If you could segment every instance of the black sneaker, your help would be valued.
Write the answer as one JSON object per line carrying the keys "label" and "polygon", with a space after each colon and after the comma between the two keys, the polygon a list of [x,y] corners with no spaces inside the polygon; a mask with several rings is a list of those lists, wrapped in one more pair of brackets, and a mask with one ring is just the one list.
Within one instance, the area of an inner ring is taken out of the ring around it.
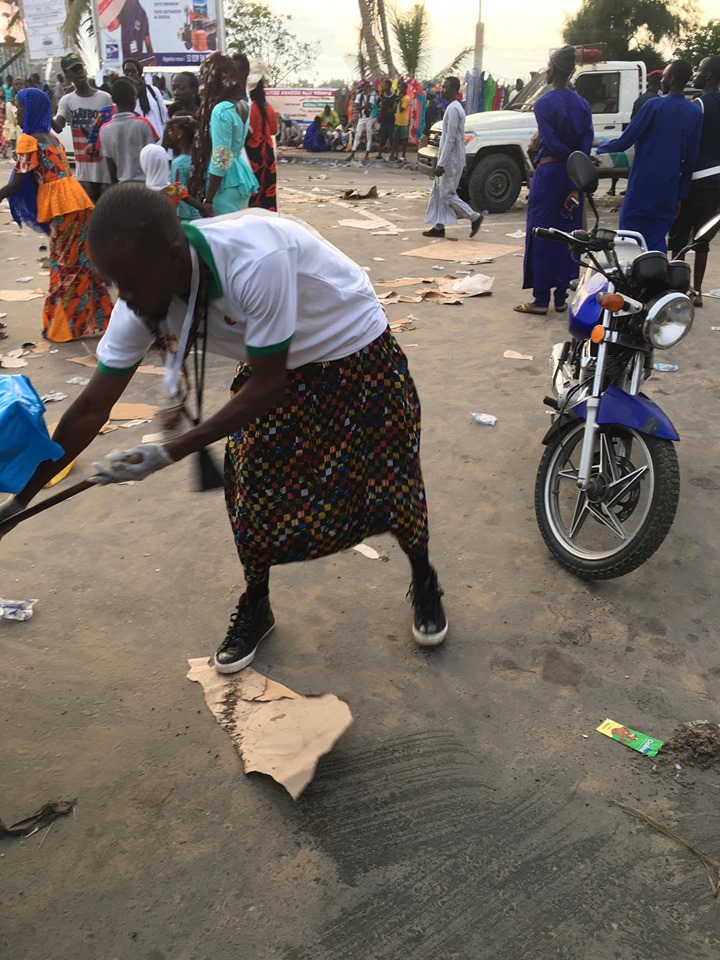
{"label": "black sneaker", "polygon": [[246,593],[240,597],[236,610],[232,615],[225,639],[215,654],[214,663],[216,670],[223,675],[238,672],[248,666],[253,660],[261,641],[271,633],[274,628],[275,623],[268,597],[261,599],[254,610],[249,607]]}
{"label": "black sneaker", "polygon": [[484,220],[484,215],[481,214],[475,219],[471,222],[470,238],[474,238],[478,232]]}
{"label": "black sneaker", "polygon": [[448,631],[448,624],[444,611],[442,600],[443,592],[438,583],[437,575],[434,570],[428,579],[422,587],[418,588],[414,581],[410,587],[408,593],[414,608],[414,620],[412,630],[414,638],[420,646],[433,647],[441,644],[446,638]]}
{"label": "black sneaker", "polygon": [[445,238],[445,232],[444,228],[439,230],[436,226],[428,230],[423,231],[423,236],[428,237]]}

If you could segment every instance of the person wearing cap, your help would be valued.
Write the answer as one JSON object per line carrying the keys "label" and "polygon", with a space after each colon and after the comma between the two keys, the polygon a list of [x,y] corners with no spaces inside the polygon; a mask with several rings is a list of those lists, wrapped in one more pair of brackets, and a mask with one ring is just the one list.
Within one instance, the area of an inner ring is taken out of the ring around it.
{"label": "person wearing cap", "polygon": [[647,90],[637,98],[632,106],[631,119],[634,119],[637,114],[644,105],[648,101],[661,96],[661,89],[663,70],[656,70],[649,73],[647,79]]}
{"label": "person wearing cap", "polygon": [[109,168],[105,160],[89,147],[88,138],[98,116],[103,109],[112,105],[112,97],[106,92],[94,89],[90,84],[84,63],[76,53],[69,53],[61,59],[61,67],[67,81],[73,85],[74,89],[60,98],[52,127],[56,133],[60,133],[66,125],[70,125],[73,143],[75,164],[75,175],[93,203],[97,202],[101,194],[112,183]]}
{"label": "person wearing cap", "polygon": [[533,236],[534,227],[554,228],[569,231],[582,227],[582,199],[567,173],[567,161],[572,152],[579,151],[589,154],[593,140],[592,113],[588,102],[567,86],[576,64],[575,47],[567,45],[552,53],[547,71],[547,82],[554,88],[539,98],[533,106],[538,127],[537,141],[538,147],[534,157],[535,171],[533,175],[528,199],[523,288],[533,288],[533,301],[515,306],[516,313],[546,315],[549,309],[551,293],[554,289],[554,309],[559,313],[566,311],[567,290],[571,280],[579,277],[579,269],[567,246]]}

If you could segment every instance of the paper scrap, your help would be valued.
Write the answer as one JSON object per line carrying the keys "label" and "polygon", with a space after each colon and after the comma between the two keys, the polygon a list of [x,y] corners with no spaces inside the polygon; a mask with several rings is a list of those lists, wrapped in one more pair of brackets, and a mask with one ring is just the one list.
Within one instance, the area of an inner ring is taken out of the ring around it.
{"label": "paper scrap", "polygon": [[602,722],[595,730],[615,740],[632,749],[650,757],[655,757],[664,744],[664,741],[655,738],[626,727],[608,718]]}
{"label": "paper scrap", "polygon": [[151,421],[147,418],[139,418],[118,424],[120,428],[129,428],[144,424]]}
{"label": "paper scrap", "polygon": [[353,549],[361,554],[366,557],[373,559],[380,559],[380,555],[378,551],[366,544],[362,543],[353,547]]}
{"label": "paper scrap", "polygon": [[140,403],[117,402],[112,408],[109,419],[112,421],[117,421],[150,420],[158,413],[159,407],[148,404]]}
{"label": "paper scrap", "polygon": [[337,741],[353,722],[349,706],[332,694],[301,696],[279,683],[254,671],[251,666],[232,676],[218,674],[206,658],[190,659],[187,679],[201,684],[208,707],[222,727],[229,733],[242,760],[245,773],[257,772],[269,775],[286,789],[293,799],[297,799],[313,778],[319,759],[330,751]]}
{"label": "paper scrap", "polygon": [[44,292],[40,290],[0,290],[0,301],[17,302],[29,301],[46,296]]}
{"label": "paper scrap", "polygon": [[456,280],[452,283],[452,288],[453,292],[467,296],[483,296],[491,294],[494,282],[494,277],[487,276],[479,273]]}
{"label": "paper scrap", "polygon": [[29,620],[33,614],[33,607],[38,601],[38,599],[33,599],[22,601],[5,600],[0,598],[0,618],[7,620],[22,622]]}
{"label": "paper scrap", "polygon": [[[417,318],[411,315],[400,320],[389,323],[389,329],[393,332],[401,332],[415,329],[414,324]],[[405,346],[411,346],[411,344],[405,344]]]}
{"label": "paper scrap", "polygon": [[66,382],[67,384],[85,386],[90,383],[90,378],[78,376],[70,378]]}
{"label": "paper scrap", "polygon": [[42,339],[37,342],[32,350],[32,353],[37,354],[41,354],[49,351],[51,346],[51,342],[45,339]]}
{"label": "paper scrap", "polygon": [[58,391],[50,392],[40,397],[41,401],[46,404],[52,402],[60,402],[66,399],[68,395]]}
{"label": "paper scrap", "polygon": [[396,288],[408,286],[413,286],[422,283],[432,283],[434,278],[412,277],[404,277],[396,280],[382,280],[374,282],[374,286],[384,288]]}
{"label": "paper scrap", "polygon": [[515,239],[520,239],[525,238],[527,232],[519,228],[515,231],[510,233],[504,234],[508,237]]}
{"label": "paper scrap", "polygon": [[507,350],[503,352],[503,357],[507,359],[522,360],[533,360],[533,355],[525,355],[513,350]]}
{"label": "paper scrap", "polygon": [[385,222],[372,219],[340,219],[338,222],[340,226],[363,230],[378,230],[380,229],[389,231],[382,235],[394,235],[389,224],[386,227]]}
{"label": "paper scrap", "polygon": [[163,443],[166,439],[166,435],[162,432],[151,434],[147,434],[142,436],[141,441],[142,444],[152,444]]}
{"label": "paper scrap", "polygon": [[33,280],[33,276],[24,276],[16,279],[17,284],[18,283],[27,283]]}
{"label": "paper scrap", "polygon": [[166,371],[163,366],[155,365],[145,364],[140,366],[136,369],[136,373],[143,374],[164,375]]}
{"label": "paper scrap", "polygon": [[452,241],[446,239],[407,251],[402,251],[400,255],[419,257],[435,261],[440,260],[472,264],[477,263],[486,263],[498,258],[518,251],[519,247],[476,241]]}
{"label": "paper scrap", "polygon": [[27,362],[26,360],[8,355],[0,355],[0,367],[4,369],[18,369],[27,366]]}
{"label": "paper scrap", "polygon": [[363,193],[356,189],[348,189],[341,195],[341,199],[349,200],[353,200],[376,199],[378,196],[377,186],[371,186],[369,190]]}
{"label": "paper scrap", "polygon": [[70,357],[66,358],[68,362],[72,362],[90,368],[96,368],[98,360],[96,355],[94,354],[89,354],[78,357]]}

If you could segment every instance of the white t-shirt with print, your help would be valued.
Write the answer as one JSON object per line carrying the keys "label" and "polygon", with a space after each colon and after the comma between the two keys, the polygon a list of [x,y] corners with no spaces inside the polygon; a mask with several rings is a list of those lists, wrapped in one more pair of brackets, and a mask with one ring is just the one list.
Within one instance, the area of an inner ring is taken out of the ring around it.
{"label": "white t-shirt with print", "polygon": [[[248,214],[235,219],[196,221],[185,226],[186,233],[201,257],[211,254],[223,295],[209,302],[207,351],[240,361],[288,349],[289,370],[309,363],[341,359],[359,351],[383,333],[388,323],[366,272],[318,234],[290,219]],[[143,358],[154,338],[145,323],[119,299],[97,349],[100,368],[112,371],[129,370]],[[176,296],[163,323],[163,333],[179,337],[188,305]]]}

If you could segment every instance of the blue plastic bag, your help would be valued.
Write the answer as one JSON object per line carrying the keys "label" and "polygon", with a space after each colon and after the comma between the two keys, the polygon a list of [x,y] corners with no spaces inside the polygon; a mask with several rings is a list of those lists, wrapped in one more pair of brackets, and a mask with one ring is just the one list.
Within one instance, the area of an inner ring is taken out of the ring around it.
{"label": "blue plastic bag", "polygon": [[16,494],[22,491],[40,463],[49,460],[56,461],[64,455],[62,447],[50,439],[44,419],[45,408],[40,398],[27,377],[15,375],[1,375],[0,380],[0,491]]}

